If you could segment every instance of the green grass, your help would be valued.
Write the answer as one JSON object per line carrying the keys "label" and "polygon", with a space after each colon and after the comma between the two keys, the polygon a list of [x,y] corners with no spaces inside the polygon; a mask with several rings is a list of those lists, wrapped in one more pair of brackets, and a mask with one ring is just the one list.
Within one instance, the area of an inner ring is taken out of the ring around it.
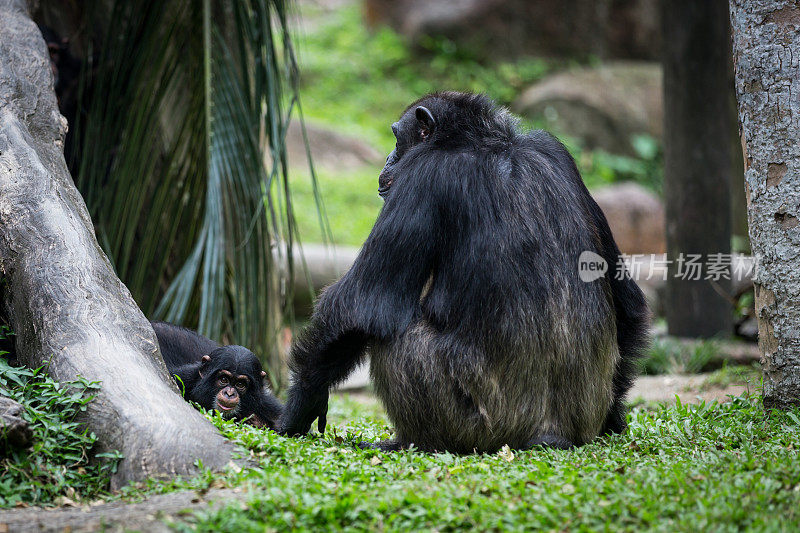
{"label": "green grass", "polygon": [[747,385],[750,390],[755,390],[760,388],[762,382],[763,374],[759,364],[755,363],[752,365],[730,365],[726,364],[721,368],[706,375],[705,379],[701,387],[702,390],[707,390],[713,388],[724,388],[734,384]]}
{"label": "green grass", "polygon": [[[660,406],[653,410],[634,409],[630,416],[630,430],[624,435],[600,440],[574,451],[541,450],[466,456],[414,452],[386,453],[359,450],[354,446],[359,440],[389,437],[389,426],[379,407],[364,406],[348,398],[332,398],[330,432],[294,440],[215,419],[224,433],[242,445],[258,466],[222,476],[203,476],[187,485],[199,489],[215,486],[240,486],[249,492],[246,509],[238,502],[215,512],[199,512],[173,525],[179,530],[217,531],[312,530],[396,531],[419,530],[559,530],[582,531],[612,530],[699,531],[786,531],[800,528],[800,460],[796,448],[800,438],[800,409],[787,413],[763,411],[758,397],[738,398],[726,404]],[[173,490],[176,486],[151,486],[149,490]]]}
{"label": "green grass", "polygon": [[12,447],[0,440],[0,509],[17,506],[58,504],[70,501],[87,501],[107,495],[110,474],[115,470],[120,457],[117,453],[94,453],[95,435],[91,433],[76,419],[92,399],[99,386],[85,380],[59,384],[46,376],[44,370],[11,367],[0,356],[0,395],[13,399],[26,408],[23,415],[33,432],[32,445],[23,449]]}
{"label": "green grass", "polygon": [[356,3],[329,13],[322,14],[312,6],[304,5],[299,14],[310,21],[311,29],[295,38],[302,80],[301,93],[304,111],[307,118],[368,139],[385,149],[395,143],[389,127],[409,103],[427,93],[439,90],[455,90],[484,92],[504,104],[510,103],[519,90],[544,76],[552,67],[547,60],[532,58],[486,65],[445,40],[430,40],[426,45],[427,51],[411,50],[401,37],[386,27],[370,33],[364,25],[361,11]]}
{"label": "green grass", "polygon": [[[367,395],[331,397],[328,432],[301,438],[285,438],[266,430],[227,421],[215,414],[206,415],[226,436],[237,443],[247,466],[167,482],[151,480],[110,495],[104,491],[116,460],[90,461],[94,436],[83,431],[74,419],[84,408],[96,386],[81,381],[68,388],[56,385],[39,371],[11,368],[0,360],[0,392],[25,403],[36,436],[29,450],[7,450],[0,464],[0,507],[106,499],[134,501],[151,494],[228,487],[241,489],[247,495],[245,504],[233,501],[219,510],[181,513],[168,520],[178,531],[352,530],[357,531],[460,530],[679,531],[788,531],[800,528],[800,457],[795,450],[800,439],[800,408],[789,412],[765,411],[758,396],[738,397],[727,403],[656,405],[634,408],[629,415],[629,430],[625,434],[601,439],[574,451],[540,449],[465,456],[416,452],[387,453],[357,449],[358,441],[391,438],[391,425],[379,403]],[[726,370],[713,374],[723,384],[743,379],[737,372]]]}
{"label": "green grass", "polygon": [[703,372],[712,362],[721,359],[719,345],[712,340],[704,340],[691,344],[667,337],[654,339],[645,357],[639,362],[640,372],[645,375],[655,375],[672,373],[693,374]]}
{"label": "green grass", "polygon": [[640,375],[680,374],[694,374],[707,373],[707,385],[722,387],[734,383],[756,383],[761,376],[760,365],[756,362],[746,365],[731,364],[725,349],[734,349],[735,345],[729,346],[714,339],[687,340],[666,336],[653,339],[645,355],[638,363]]}
{"label": "green grass", "polygon": [[[488,63],[477,59],[447,40],[430,38],[421,51],[409,48],[400,36],[386,27],[371,33],[365,28],[359,7],[354,4],[329,13],[304,3],[299,16],[308,19],[310,29],[296,38],[301,76],[301,94],[304,116],[308,121],[363,139],[387,155],[395,144],[390,126],[410,103],[427,93],[439,90],[458,90],[485,93],[503,105],[509,105],[522,90],[549,73],[575,65],[574,61],[555,62],[533,57],[510,62]],[[376,194],[379,167],[365,167],[354,172],[320,172],[319,181],[335,243],[361,245],[373,224],[381,205]],[[567,145],[577,162],[585,182],[590,188],[623,180],[637,181],[656,191],[661,187],[661,152],[659,144],[648,136],[639,136],[631,140],[637,158],[584,149],[578,139],[571,139],[554,132]],[[305,169],[293,169],[292,187],[300,233],[305,241],[322,241],[309,175]],[[522,123],[527,128],[538,127],[534,120]]]}

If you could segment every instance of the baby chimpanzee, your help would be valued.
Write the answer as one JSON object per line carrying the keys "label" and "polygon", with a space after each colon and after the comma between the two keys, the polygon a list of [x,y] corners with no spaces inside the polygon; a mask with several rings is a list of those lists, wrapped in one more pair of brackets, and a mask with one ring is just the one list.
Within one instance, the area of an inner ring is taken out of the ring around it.
{"label": "baby chimpanzee", "polygon": [[157,336],[162,356],[171,375],[177,376],[185,398],[195,402],[206,409],[219,411],[224,417],[247,421],[259,427],[274,428],[283,408],[279,401],[265,388],[263,379],[266,375],[257,357],[245,347],[233,345],[223,346],[189,329],[163,322],[152,322],[153,327]]}

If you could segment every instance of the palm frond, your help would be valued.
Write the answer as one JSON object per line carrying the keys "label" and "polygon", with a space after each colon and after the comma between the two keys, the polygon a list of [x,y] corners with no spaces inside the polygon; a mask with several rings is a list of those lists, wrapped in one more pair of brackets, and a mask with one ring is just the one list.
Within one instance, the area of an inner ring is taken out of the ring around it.
{"label": "palm frond", "polygon": [[257,352],[278,382],[282,365],[278,341],[289,286],[284,277],[292,273],[292,248],[298,238],[293,218],[284,139],[290,115],[298,104],[296,66],[287,23],[287,4],[281,0],[218,0],[158,2],[139,0],[115,2],[110,12],[103,11],[104,3],[96,1],[89,24],[112,29],[99,39],[88,80],[84,114],[79,125],[80,164],[76,179],[96,224],[99,238],[120,276],[148,316],[193,326],[209,337],[246,346]]}

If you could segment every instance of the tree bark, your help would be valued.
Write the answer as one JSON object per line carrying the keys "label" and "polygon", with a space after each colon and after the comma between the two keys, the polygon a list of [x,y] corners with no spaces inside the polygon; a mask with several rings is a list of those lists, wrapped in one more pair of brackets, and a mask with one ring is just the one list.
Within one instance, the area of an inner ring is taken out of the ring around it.
{"label": "tree bark", "polygon": [[732,307],[726,296],[729,292],[729,281],[722,279],[716,281],[708,280],[704,271],[699,280],[681,279],[678,274],[681,254],[701,254],[701,263],[708,263],[710,254],[730,254],[731,225],[730,204],[730,131],[733,126],[728,105],[729,79],[727,70],[728,26],[725,0],[670,0],[663,2],[663,28],[664,104],[665,126],[664,130],[666,227],[668,257],[670,261],[665,306],[669,334],[683,337],[706,337],[732,334]]}
{"label": "tree bark", "polygon": [[98,245],[86,207],[67,170],[63,154],[66,121],[58,113],[48,52],[23,0],[0,0],[0,269],[9,290],[4,303],[14,329],[18,359],[28,366],[47,365],[49,374],[58,381],[73,380],[79,376],[102,383],[98,397],[88,405],[86,422],[105,450],[119,450],[125,457],[112,480],[112,488],[151,476],[196,473],[195,461],[201,460],[206,467],[219,468],[229,463],[233,447],[194,409],[181,398],[161,359],[154,332]]}
{"label": "tree bark", "polygon": [[745,179],[751,244],[757,263],[755,283],[756,310],[759,324],[759,346],[764,360],[764,405],[770,407],[785,407],[800,404],[800,228],[797,221],[800,216],[800,4],[795,0],[732,0],[730,5],[736,85],[745,164]]}

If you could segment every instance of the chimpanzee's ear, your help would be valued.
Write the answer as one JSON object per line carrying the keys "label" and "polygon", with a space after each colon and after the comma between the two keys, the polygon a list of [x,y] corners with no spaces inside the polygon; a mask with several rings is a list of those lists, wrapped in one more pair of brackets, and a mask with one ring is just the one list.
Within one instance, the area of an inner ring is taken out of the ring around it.
{"label": "chimpanzee's ear", "polygon": [[436,122],[430,110],[423,106],[416,107],[415,114],[416,118],[421,128],[423,138],[425,138],[432,134],[436,126]]}
{"label": "chimpanzee's ear", "polygon": [[262,370],[260,373],[261,377],[264,378],[265,378],[267,374],[266,372]]}
{"label": "chimpanzee's ear", "polygon": [[203,377],[202,372],[203,368],[211,361],[210,355],[203,355],[201,359],[201,363],[200,367],[199,372],[200,377]]}

